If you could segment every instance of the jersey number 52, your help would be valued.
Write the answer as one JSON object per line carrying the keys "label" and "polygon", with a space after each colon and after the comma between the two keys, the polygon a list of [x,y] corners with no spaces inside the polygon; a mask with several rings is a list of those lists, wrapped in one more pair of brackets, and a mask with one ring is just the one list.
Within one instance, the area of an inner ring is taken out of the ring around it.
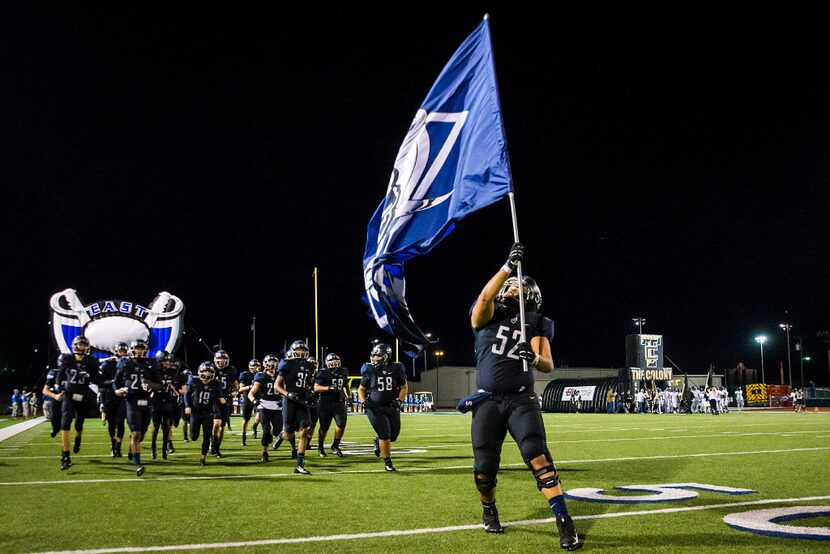
{"label": "jersey number 52", "polygon": [[[511,329],[507,326],[500,326],[496,335],[499,340],[499,344],[493,344],[491,348],[492,352],[498,355],[503,355],[509,339],[508,334]],[[515,353],[519,341],[521,337],[521,331],[517,329],[513,331],[512,338],[514,342],[512,348],[507,352],[506,357],[518,360],[519,358]]]}

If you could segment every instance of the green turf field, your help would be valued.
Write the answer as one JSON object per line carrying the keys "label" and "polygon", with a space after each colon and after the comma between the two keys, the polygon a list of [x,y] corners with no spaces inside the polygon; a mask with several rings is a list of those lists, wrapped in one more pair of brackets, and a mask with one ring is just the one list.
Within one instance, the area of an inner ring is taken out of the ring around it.
{"label": "green turf field", "polygon": [[[196,446],[176,436],[176,453],[167,461],[150,459],[147,440],[142,458],[148,471],[138,479],[126,458],[109,458],[109,441],[98,420],[88,421],[81,453],[73,456],[73,468],[59,471],[59,441],[51,438],[46,423],[0,443],[0,485],[3,493],[0,550],[4,553],[133,548],[154,552],[165,546],[192,545],[176,551],[196,552],[233,545],[248,552],[515,552],[560,551],[554,525],[548,507],[509,437],[504,446],[497,501],[506,534],[489,536],[480,529],[481,511],[472,479],[468,414],[404,414],[394,457],[398,473],[387,473],[371,451],[371,430],[364,415],[350,416],[345,435],[347,458],[319,458],[313,449],[306,458],[312,476],[294,475],[288,449],[277,451],[269,464],[260,464],[258,443],[241,448],[238,417],[223,445],[225,457],[200,468]],[[702,491],[692,500],[653,504],[615,504],[568,500],[587,552],[695,552],[728,549],[729,554],[769,552],[828,552],[828,542],[767,537],[731,529],[722,521],[725,515],[744,511],[792,506],[830,506],[830,413],[756,412],[716,416],[545,414],[549,442],[566,490],[588,487],[611,489],[620,485],[694,483],[753,489],[758,493],[735,496]],[[805,526],[829,526],[830,518],[824,517],[790,523]],[[775,500],[823,497],[784,503]]]}

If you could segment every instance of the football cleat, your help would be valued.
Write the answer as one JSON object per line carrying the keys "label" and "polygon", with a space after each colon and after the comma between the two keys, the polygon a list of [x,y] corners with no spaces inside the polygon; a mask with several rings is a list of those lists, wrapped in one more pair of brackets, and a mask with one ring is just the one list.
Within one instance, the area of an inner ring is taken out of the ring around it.
{"label": "football cleat", "polygon": [[200,457],[200,464],[201,466],[205,466],[207,465],[206,460],[204,456]]}
{"label": "football cleat", "polygon": [[570,515],[565,516],[556,516],[556,524],[558,529],[560,540],[560,548],[571,551],[581,548],[582,544],[579,539]]}
{"label": "football cleat", "polygon": [[81,445],[81,437],[76,437],[74,441],[73,452],[74,453],[79,453]]}
{"label": "football cleat", "polygon": [[344,455],[342,451],[339,446],[332,446],[331,449],[338,457],[344,457]]}
{"label": "football cleat", "polygon": [[263,463],[269,462],[269,455],[267,451],[263,452],[262,453],[261,460],[259,460]]}
{"label": "football cleat", "polygon": [[373,440],[374,448],[374,456],[379,457],[381,452],[380,451],[379,438],[374,436]]}
{"label": "football cleat", "polygon": [[151,456],[153,460],[157,459],[157,451],[155,446],[154,445],[151,449]]}
{"label": "football cleat", "polygon": [[175,453],[175,450],[172,442],[168,442],[168,447],[167,449],[170,454]]}
{"label": "football cleat", "polygon": [[214,453],[214,456],[219,459],[221,459],[223,456],[220,450],[217,448]]}
{"label": "football cleat", "polygon": [[386,471],[390,472],[394,472],[398,471],[396,469],[390,459],[390,461],[385,462],[384,467]]}
{"label": "football cleat", "polygon": [[296,474],[306,475],[310,475],[312,473],[302,466],[296,466],[294,472]]}
{"label": "football cleat", "polygon": [[498,512],[494,505],[492,508],[483,508],[483,520],[484,530],[488,533],[500,534],[504,533],[504,529],[499,520]]}
{"label": "football cleat", "polygon": [[241,446],[246,447],[244,446],[247,446],[246,436],[245,438],[244,434],[241,442]]}
{"label": "football cleat", "polygon": [[168,451],[166,448],[162,448],[162,457],[165,461],[166,460],[168,459]]}
{"label": "football cleat", "polygon": [[136,469],[136,475],[140,477],[141,476],[144,474],[145,470],[144,466],[139,465]]}
{"label": "football cleat", "polygon": [[61,461],[61,465],[60,470],[65,470],[69,468],[72,464],[71,460],[67,457],[68,458],[62,458]]}
{"label": "football cleat", "polygon": [[318,453],[320,457],[327,457],[327,455],[324,449],[320,448],[318,449]]}

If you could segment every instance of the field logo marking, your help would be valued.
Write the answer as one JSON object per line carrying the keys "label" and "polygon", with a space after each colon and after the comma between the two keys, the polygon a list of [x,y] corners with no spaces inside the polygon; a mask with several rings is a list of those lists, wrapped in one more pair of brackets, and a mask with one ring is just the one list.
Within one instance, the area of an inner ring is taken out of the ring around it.
{"label": "field logo marking", "polygon": [[807,527],[792,525],[780,525],[781,522],[810,518],[830,516],[830,506],[797,506],[793,507],[756,510],[726,515],[723,520],[730,528],[761,535],[786,538],[793,538],[830,541],[830,527]]}
{"label": "field logo marking", "polygon": [[606,490],[595,488],[578,488],[567,491],[564,496],[572,499],[591,502],[622,504],[654,503],[673,502],[691,500],[699,496],[696,490],[734,495],[750,494],[758,492],[756,490],[728,487],[697,483],[681,483],[677,484],[661,484],[617,486],[613,489],[622,491],[647,492],[652,494],[633,496],[609,496]]}

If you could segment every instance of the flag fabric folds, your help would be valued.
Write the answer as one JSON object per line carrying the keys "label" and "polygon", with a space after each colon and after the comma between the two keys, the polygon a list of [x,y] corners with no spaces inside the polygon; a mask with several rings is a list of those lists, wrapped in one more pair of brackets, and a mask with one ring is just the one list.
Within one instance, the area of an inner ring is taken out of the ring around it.
{"label": "flag fabric folds", "polygon": [[414,322],[405,298],[404,261],[429,252],[452,231],[458,220],[501,199],[512,190],[512,182],[495,75],[488,21],[486,17],[475,31],[464,41],[446,65],[418,110],[398,152],[386,194],[369,222],[363,263],[365,298],[378,325],[409,347],[428,344],[429,340]]}

